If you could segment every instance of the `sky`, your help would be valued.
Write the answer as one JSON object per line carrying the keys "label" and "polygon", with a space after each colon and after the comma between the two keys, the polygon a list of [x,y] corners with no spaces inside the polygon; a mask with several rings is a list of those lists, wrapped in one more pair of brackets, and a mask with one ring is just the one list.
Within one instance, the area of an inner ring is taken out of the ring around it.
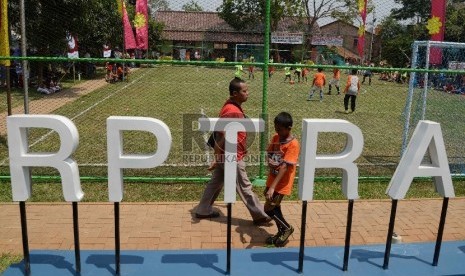
{"label": "sky", "polygon": [[[392,8],[397,6],[393,0],[374,0],[376,17],[376,23],[379,24],[384,17],[388,16]],[[204,11],[216,11],[216,8],[222,4],[222,0],[193,0],[196,2],[203,7]],[[168,0],[171,9],[176,10],[182,10],[182,6],[187,3],[193,1],[191,0]],[[333,21],[332,19],[322,19],[318,21],[319,25],[324,25]],[[370,24],[373,20],[373,14],[367,15],[367,23]]]}

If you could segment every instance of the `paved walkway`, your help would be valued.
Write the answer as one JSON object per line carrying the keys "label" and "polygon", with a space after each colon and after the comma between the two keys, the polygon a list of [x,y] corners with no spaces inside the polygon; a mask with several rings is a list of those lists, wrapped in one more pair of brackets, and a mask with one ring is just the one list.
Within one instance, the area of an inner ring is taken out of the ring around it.
{"label": "paved walkway", "polygon": [[[194,249],[226,249],[226,205],[220,203],[215,205],[223,215],[216,219],[199,220],[192,217],[196,202],[181,203],[121,203],[120,209],[121,217],[121,250]],[[74,249],[72,217],[72,207],[70,203],[27,203],[27,216],[30,250],[39,249],[69,250]],[[426,200],[407,200],[399,201],[395,230],[403,239],[404,243],[421,242],[435,242],[443,199],[428,199]],[[315,201],[308,204],[306,237],[305,246],[340,246],[344,244],[347,209],[347,201]],[[114,249],[114,232],[113,203],[79,203],[80,249]],[[351,245],[384,244],[387,233],[391,204],[390,200],[355,200]],[[267,226],[256,227],[252,224],[251,219],[243,203],[239,201],[232,207],[232,247],[236,249],[259,247],[263,247],[265,238],[276,231],[274,223]],[[22,247],[19,208],[18,203],[2,203],[0,207],[0,253],[9,252],[22,254]],[[448,241],[465,240],[465,198],[450,199],[443,240]],[[300,228],[301,202],[283,202],[283,212],[295,229],[287,247],[299,247]]]}

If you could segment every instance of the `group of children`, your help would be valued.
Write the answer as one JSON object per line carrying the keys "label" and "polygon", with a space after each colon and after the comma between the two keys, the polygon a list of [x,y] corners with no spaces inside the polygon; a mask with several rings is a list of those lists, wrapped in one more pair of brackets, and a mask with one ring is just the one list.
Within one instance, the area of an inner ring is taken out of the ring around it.
{"label": "group of children", "polygon": [[[360,81],[356,69],[353,69],[347,79],[343,93],[345,94],[344,101],[344,111],[347,115],[349,112],[349,108],[348,104],[350,103],[351,112],[354,112],[356,107],[356,99],[360,89]],[[313,96],[316,91],[319,91],[320,101],[323,101],[323,92],[326,85],[326,76],[323,72],[323,68],[318,68],[316,73],[314,74],[311,88],[308,96],[307,101],[311,101]],[[288,66],[284,68],[284,73],[285,75],[284,82],[290,81],[288,83],[294,84],[296,80],[299,82],[307,82],[309,72],[308,68],[301,68],[298,64],[294,70],[294,78],[292,78],[292,68]],[[338,96],[340,93],[340,82],[341,72],[339,68],[334,68],[332,78],[329,83],[328,90],[328,95],[331,95],[333,86],[335,86],[337,94]],[[236,65],[235,77],[242,78],[242,73],[244,73],[242,65]],[[249,79],[254,79],[254,65],[249,65]],[[371,71],[366,76],[364,73],[364,82],[367,76],[369,79],[369,84],[371,84]]]}
{"label": "group of children", "polygon": [[41,84],[40,83],[37,89],[37,92],[48,95],[51,94],[55,93],[61,90],[61,87],[59,83],[52,80],[51,80],[47,83],[48,82],[44,80]]}
{"label": "group of children", "polygon": [[105,67],[106,71],[105,80],[110,83],[113,83],[119,81],[124,81],[122,80],[128,81],[129,73],[130,75],[130,70],[129,66],[124,66],[120,64],[112,64],[108,62],[106,62]]}
{"label": "group of children", "polygon": [[[343,91],[345,95],[344,100],[344,111],[347,115],[349,112],[348,105],[350,100],[351,111],[354,112],[356,107],[356,98],[359,93],[360,89],[360,81],[357,74],[357,70],[353,69],[347,79],[345,87]],[[318,72],[314,75],[312,85],[307,101],[310,101],[317,90],[319,91],[320,103],[323,99],[323,90],[326,84],[326,77],[324,73],[322,67],[317,69]],[[333,72],[333,76],[329,84],[328,91],[328,95],[331,95],[333,84],[336,88],[337,94],[338,96],[340,93],[340,69],[334,67]]]}

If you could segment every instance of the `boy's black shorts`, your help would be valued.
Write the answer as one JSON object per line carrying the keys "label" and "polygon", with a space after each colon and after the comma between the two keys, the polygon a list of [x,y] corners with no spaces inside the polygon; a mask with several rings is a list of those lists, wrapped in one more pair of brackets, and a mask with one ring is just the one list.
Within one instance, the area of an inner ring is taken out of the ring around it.
{"label": "boy's black shorts", "polygon": [[[283,194],[280,194],[276,192],[274,192],[272,198],[272,200],[268,200],[268,198],[265,203],[264,210],[266,212],[273,210],[276,207],[280,206],[280,204],[284,196]],[[268,190],[268,188],[265,188],[264,195]]]}

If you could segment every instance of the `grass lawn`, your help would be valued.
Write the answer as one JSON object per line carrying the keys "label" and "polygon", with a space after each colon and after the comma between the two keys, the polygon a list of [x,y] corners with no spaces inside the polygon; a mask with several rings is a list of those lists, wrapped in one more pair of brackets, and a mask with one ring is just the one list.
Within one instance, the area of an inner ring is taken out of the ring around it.
{"label": "grass lawn", "polygon": [[[207,177],[205,156],[209,153],[204,146],[202,132],[196,131],[198,118],[203,114],[214,118],[228,96],[228,85],[234,74],[233,68],[159,65],[152,67],[135,69],[128,82],[109,84],[62,107],[54,112],[72,119],[79,131],[80,141],[75,157],[80,167],[80,176],[106,176],[107,151],[106,146],[106,119],[111,115],[153,117],[161,120],[169,126],[173,140],[171,151],[165,166],[153,169],[139,170],[125,170],[124,176],[162,177],[166,176]],[[343,114],[343,95],[337,95],[334,87],[331,95],[325,95],[322,103],[315,94],[316,101],[306,101],[314,71],[310,71],[309,82],[291,84],[283,82],[284,74],[281,69],[270,78],[267,104],[270,123],[276,114],[282,111],[289,111],[294,117],[293,133],[300,139],[301,135],[301,121],[305,118],[332,118],[348,120],[361,128],[364,138],[364,150],[358,161],[361,176],[391,176],[399,157],[404,123],[403,114],[407,92],[407,85],[378,80],[375,74],[371,85],[363,84],[357,100],[357,111],[352,114]],[[437,91],[429,91],[427,117],[441,123],[450,160],[461,160],[464,155],[463,138],[464,120],[450,120],[463,113],[465,97],[457,95],[452,95]],[[156,150],[156,139],[147,133],[124,131],[124,153],[148,153]],[[248,101],[242,106],[249,117],[259,118],[262,108],[262,72],[257,70],[254,80],[247,80],[250,95]],[[52,132],[49,136],[47,129],[31,129],[29,141],[33,152],[53,152],[59,149],[58,136]],[[345,145],[345,136],[335,133],[323,133],[318,139],[318,153],[332,153],[340,151]],[[252,178],[258,174],[259,136],[249,135],[249,174]],[[3,163],[2,174],[9,174],[6,143],[4,138],[0,146],[0,159]],[[33,168],[33,175],[58,175],[57,171],[49,168]],[[341,176],[341,170],[317,170],[317,176]],[[370,192],[365,198],[382,198],[387,183],[382,183],[382,192]],[[200,185],[181,184],[183,192]],[[267,138],[273,134],[273,127],[268,123]],[[344,71],[340,80],[343,87],[347,75]],[[418,114],[418,105],[414,104],[412,108],[414,114]],[[106,182],[88,186],[106,187]],[[326,70],[327,80],[331,79],[331,72]],[[106,200],[106,193],[101,197],[94,200]],[[33,90],[31,99],[39,95]],[[135,195],[134,200],[145,200]],[[38,200],[48,201],[47,196]],[[420,91],[415,91],[417,100]]]}

